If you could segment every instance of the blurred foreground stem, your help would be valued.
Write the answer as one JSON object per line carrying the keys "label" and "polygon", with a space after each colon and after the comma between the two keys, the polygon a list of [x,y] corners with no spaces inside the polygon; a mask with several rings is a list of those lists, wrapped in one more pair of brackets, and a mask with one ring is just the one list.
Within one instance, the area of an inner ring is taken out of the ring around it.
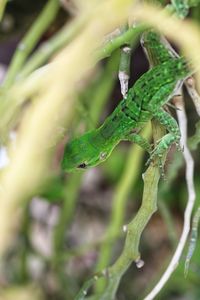
{"label": "blurred foreground stem", "polygon": [[47,30],[55,18],[60,7],[59,0],[49,0],[48,2],[30,29],[22,40],[19,44],[15,53],[12,60],[6,76],[3,85],[7,89],[13,82],[24,63],[28,56],[36,45],[45,31]]}
{"label": "blurred foreground stem", "polygon": [[[81,28],[86,21],[84,15],[76,20],[70,25],[65,27],[51,39],[42,46],[24,66],[21,72],[16,76],[20,80],[9,89],[4,89],[0,96],[2,100],[6,99],[6,101],[0,101],[0,113],[2,117],[0,121],[0,130],[5,139],[8,130],[16,125],[18,112],[23,103],[29,99],[38,85],[38,81],[40,81],[41,77],[45,77],[46,71],[44,68],[42,72],[35,73],[26,78],[29,74],[47,60],[56,51],[67,44],[76,34],[80,32]],[[130,28],[123,34],[109,41],[98,50],[96,50],[96,55],[99,60],[110,55],[123,44],[131,40],[132,43],[135,44],[141,33],[146,27],[143,25],[138,25],[140,26]],[[25,57],[20,53],[16,52],[16,58],[14,58],[13,67],[10,68],[11,76],[8,72],[7,78],[4,83],[4,87],[11,85],[12,81],[14,78],[19,67],[18,63],[22,64],[22,60],[24,61]],[[99,97],[96,93],[95,97]]]}
{"label": "blurred foreground stem", "polygon": [[[60,216],[54,235],[54,250],[53,265],[59,266],[60,261],[60,257],[57,253],[63,253],[63,249],[64,245],[65,235],[72,219],[75,210],[81,183],[84,172],[71,174],[65,181],[66,183],[65,193],[63,201],[63,206],[61,210]],[[92,101],[90,104],[90,108],[89,115],[90,113],[95,127],[98,122],[107,99],[108,99],[113,88],[116,79],[116,75],[118,67],[118,54],[117,52],[112,55],[107,64],[104,70],[96,88],[89,93]]]}
{"label": "blurred foreground stem", "polygon": [[54,54],[68,44],[81,30],[83,26],[86,21],[84,17],[80,17],[71,24],[72,25],[67,24],[55,34],[47,41],[41,44],[38,49],[30,58],[22,69],[19,74],[19,79],[23,79],[24,78],[36,69],[38,68],[48,61],[51,57]]}

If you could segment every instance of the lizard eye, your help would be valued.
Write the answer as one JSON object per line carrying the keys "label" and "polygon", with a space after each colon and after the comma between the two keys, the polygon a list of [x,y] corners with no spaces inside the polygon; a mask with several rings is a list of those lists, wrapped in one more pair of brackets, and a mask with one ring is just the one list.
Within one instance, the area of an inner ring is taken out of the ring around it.
{"label": "lizard eye", "polygon": [[105,159],[107,155],[107,153],[105,152],[101,152],[100,155],[100,159]]}
{"label": "lizard eye", "polygon": [[79,164],[77,168],[84,169],[88,166],[84,163],[81,163],[80,166]]}

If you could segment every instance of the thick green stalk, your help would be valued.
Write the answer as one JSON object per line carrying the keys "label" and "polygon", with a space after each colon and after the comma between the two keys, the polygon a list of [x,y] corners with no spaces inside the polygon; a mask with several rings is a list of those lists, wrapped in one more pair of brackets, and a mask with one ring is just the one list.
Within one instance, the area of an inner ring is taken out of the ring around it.
{"label": "thick green stalk", "polygon": [[97,53],[98,60],[100,60],[104,58],[109,57],[114,50],[118,49],[123,45],[132,41],[135,43],[137,42],[142,32],[146,30],[149,27],[146,25],[142,24],[135,27],[131,27],[120,35],[107,42],[107,43],[98,50],[97,51],[96,55]]}
{"label": "thick green stalk", "polygon": [[39,16],[28,32],[19,44],[11,62],[11,64],[9,68],[3,84],[4,87],[7,88],[11,85],[17,76],[18,72],[19,72],[28,56],[36,45],[45,31],[48,29],[50,24],[52,23],[56,16],[59,9],[59,1],[57,0],[49,0],[47,4],[44,8]]}
{"label": "thick green stalk", "polygon": [[[107,284],[106,288],[101,296],[101,300],[110,300],[114,299],[121,278],[133,261],[137,263],[140,262],[140,256],[139,247],[140,239],[144,229],[146,226],[152,215],[157,209],[157,198],[158,184],[160,177],[160,173],[158,164],[153,163],[155,164],[151,164],[143,176],[144,186],[142,204],[139,210],[136,215],[130,223],[124,227],[124,231],[126,229],[127,234],[124,248],[121,255],[117,260],[107,271]],[[153,131],[154,141],[155,141],[162,137],[165,131],[155,122],[153,125]],[[165,158],[164,156],[163,163],[164,163]]]}
{"label": "thick green stalk", "polygon": [[[103,292],[99,291],[95,292],[94,296],[87,298],[93,300],[111,300],[115,299],[116,292],[121,279],[121,278],[133,261],[135,261],[137,266],[141,267],[142,262],[140,259],[139,245],[141,236],[143,231],[152,215],[157,209],[157,198],[158,184],[160,177],[160,173],[158,165],[158,161],[156,161],[151,164],[143,176],[144,184],[144,188],[142,202],[141,206],[135,217],[133,219],[128,225],[123,226],[124,231],[127,233],[125,244],[122,252],[120,256],[112,266],[97,274],[93,277],[93,281],[89,280],[85,286],[86,288],[85,290],[81,289],[81,293],[78,294],[77,300],[84,299],[87,292],[87,284],[89,288],[90,286],[96,280],[100,282],[102,277],[104,277],[107,279],[107,283],[106,287]],[[163,136],[165,130],[161,127],[160,127],[155,120],[153,123],[153,131],[154,141],[156,141]],[[162,160],[163,165],[165,160],[165,155]]]}
{"label": "thick green stalk", "polygon": [[[97,272],[98,271],[103,269],[109,264],[112,252],[114,240],[115,240],[118,233],[122,228],[124,222],[125,212],[128,196],[135,183],[137,179],[139,174],[139,170],[141,170],[141,166],[144,153],[137,145],[133,145],[130,150],[125,169],[120,181],[114,193],[113,202],[113,206],[111,216],[110,224],[107,229],[106,234],[106,241],[101,247],[99,259],[96,268]],[[97,282],[96,289],[97,293],[102,292],[102,291],[106,283],[102,280]],[[145,129],[144,137],[148,139],[151,133],[150,126]],[[111,245],[109,239],[113,240]]]}

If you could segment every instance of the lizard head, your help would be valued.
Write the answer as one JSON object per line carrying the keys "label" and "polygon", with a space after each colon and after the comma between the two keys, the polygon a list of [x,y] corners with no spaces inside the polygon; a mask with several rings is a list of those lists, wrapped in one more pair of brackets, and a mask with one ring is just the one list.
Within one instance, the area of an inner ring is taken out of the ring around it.
{"label": "lizard head", "polygon": [[66,171],[66,172],[70,172],[74,171],[78,169],[86,169],[97,165],[107,159],[111,153],[114,147],[113,143],[105,143],[105,141],[99,134],[98,129],[86,133],[80,137],[76,138],[71,141],[66,145],[62,162],[62,169]]}

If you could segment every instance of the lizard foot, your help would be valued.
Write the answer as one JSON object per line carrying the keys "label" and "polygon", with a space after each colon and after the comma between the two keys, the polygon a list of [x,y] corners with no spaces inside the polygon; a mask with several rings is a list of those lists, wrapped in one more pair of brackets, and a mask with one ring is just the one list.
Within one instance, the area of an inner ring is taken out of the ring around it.
{"label": "lizard foot", "polygon": [[162,161],[163,154],[158,154],[154,152],[156,152],[155,150],[157,149],[154,149],[154,151],[152,151],[149,158],[145,164],[145,166],[149,166],[152,162],[153,165],[157,165],[159,168],[159,170],[161,178],[165,180],[166,179],[165,174],[164,167]]}

